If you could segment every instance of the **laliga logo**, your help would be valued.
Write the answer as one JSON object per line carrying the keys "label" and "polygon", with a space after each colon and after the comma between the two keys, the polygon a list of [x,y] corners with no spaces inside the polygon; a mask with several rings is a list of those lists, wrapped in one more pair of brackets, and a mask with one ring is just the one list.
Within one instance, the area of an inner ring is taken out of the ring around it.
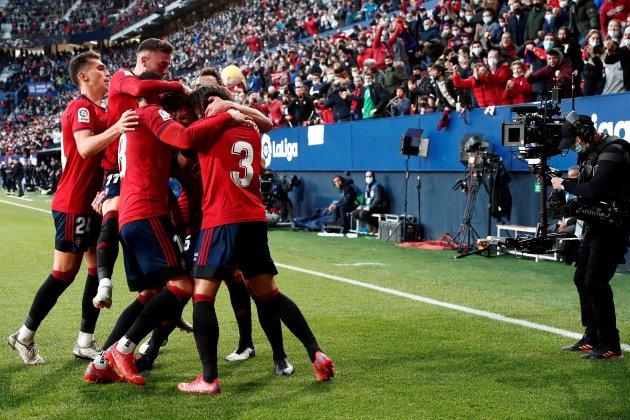
{"label": "laliga logo", "polygon": [[279,142],[271,141],[270,137],[265,133],[262,137],[262,156],[265,160],[267,166],[271,165],[272,158],[285,158],[288,162],[292,162],[293,158],[298,157],[298,142],[289,142],[287,138],[285,138]]}
{"label": "laliga logo", "polygon": [[614,135],[629,140],[626,136],[630,136],[630,121],[618,121],[615,123],[606,121],[604,122],[598,123],[598,117],[597,113],[593,113],[591,118],[597,130],[601,133],[605,132],[610,135]]}

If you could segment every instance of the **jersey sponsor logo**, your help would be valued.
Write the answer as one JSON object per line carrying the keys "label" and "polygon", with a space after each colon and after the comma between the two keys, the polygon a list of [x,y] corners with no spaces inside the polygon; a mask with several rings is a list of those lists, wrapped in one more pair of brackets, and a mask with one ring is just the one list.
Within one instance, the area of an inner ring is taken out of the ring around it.
{"label": "jersey sponsor logo", "polygon": [[90,114],[87,108],[80,108],[77,113],[78,118],[78,122],[83,123],[89,123],[90,121]]}
{"label": "jersey sponsor logo", "polygon": [[295,158],[298,157],[298,142],[291,142],[286,138],[278,142],[274,141],[265,133],[262,137],[262,156],[265,160],[267,166],[270,165],[273,158],[283,158],[290,162]]}
{"label": "jersey sponsor logo", "polygon": [[610,135],[618,136],[627,140],[630,135],[630,120],[620,121],[622,120],[614,121],[606,121],[598,122],[598,113],[593,113],[591,118],[597,130],[601,133],[606,133]]}
{"label": "jersey sponsor logo", "polygon": [[167,121],[171,119],[171,115],[167,112],[165,110],[159,109],[161,110],[158,110],[159,115],[161,116],[164,121]]}

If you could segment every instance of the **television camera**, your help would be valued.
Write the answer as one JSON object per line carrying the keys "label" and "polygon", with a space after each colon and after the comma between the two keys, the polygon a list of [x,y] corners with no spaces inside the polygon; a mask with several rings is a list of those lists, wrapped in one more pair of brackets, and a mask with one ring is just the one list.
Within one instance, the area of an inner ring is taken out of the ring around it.
{"label": "television camera", "polygon": [[279,177],[275,172],[269,170],[261,176],[261,192],[264,206],[268,213],[278,214],[281,222],[288,222],[292,218],[293,210],[293,205],[287,194],[302,183],[296,175],[292,176],[284,175]]}

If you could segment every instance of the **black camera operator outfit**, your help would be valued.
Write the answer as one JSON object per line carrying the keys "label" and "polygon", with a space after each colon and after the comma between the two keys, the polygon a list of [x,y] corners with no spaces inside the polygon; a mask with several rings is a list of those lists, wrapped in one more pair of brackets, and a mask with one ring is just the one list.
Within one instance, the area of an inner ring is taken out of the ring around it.
{"label": "black camera operator outfit", "polygon": [[[618,264],[622,262],[627,249],[630,232],[630,226],[622,226],[610,224],[603,221],[585,222],[585,233],[581,245],[574,278],[580,301],[581,321],[586,330],[582,339],[574,345],[562,349],[569,351],[590,351],[581,358],[589,359],[616,358],[622,357],[621,353],[619,333],[616,327],[616,316],[612,289],[610,283]],[[562,184],[564,190],[580,198],[609,203],[622,201],[628,194],[628,180],[630,176],[630,151],[621,143],[626,141],[616,136],[599,135],[592,126],[581,127],[578,122],[576,131],[582,140],[589,138],[589,149],[580,166],[581,170],[578,184],[566,179]]]}

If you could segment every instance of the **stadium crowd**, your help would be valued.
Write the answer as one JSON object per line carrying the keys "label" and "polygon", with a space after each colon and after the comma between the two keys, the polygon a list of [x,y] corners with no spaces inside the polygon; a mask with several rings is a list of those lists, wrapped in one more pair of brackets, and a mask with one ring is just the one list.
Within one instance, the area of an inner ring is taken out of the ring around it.
{"label": "stadium crowd", "polygon": [[[577,95],[597,95],[630,90],[630,32],[628,28],[630,0],[551,0],[546,3],[542,0],[474,0],[470,1],[442,0],[431,10],[408,2],[369,0],[363,3],[346,0],[306,3],[283,0],[254,0],[244,4],[230,5],[224,10],[164,37],[175,46],[172,75],[190,83],[203,66],[223,69],[221,74],[238,100],[267,114],[277,127],[315,124],[422,113],[443,112],[440,128],[447,126],[450,111],[536,101],[555,84],[560,85],[562,97],[570,97],[573,84]],[[16,70],[4,86],[8,92],[27,80],[48,80],[59,86],[69,84],[63,69],[68,55],[51,58],[17,57],[11,65]],[[104,61],[112,70],[129,65],[134,46],[102,50]],[[6,150],[6,139],[3,135],[0,146]],[[137,7],[144,10],[146,4],[139,0]],[[13,110],[14,104],[4,103],[3,107]],[[4,112],[2,122],[12,119]]]}

